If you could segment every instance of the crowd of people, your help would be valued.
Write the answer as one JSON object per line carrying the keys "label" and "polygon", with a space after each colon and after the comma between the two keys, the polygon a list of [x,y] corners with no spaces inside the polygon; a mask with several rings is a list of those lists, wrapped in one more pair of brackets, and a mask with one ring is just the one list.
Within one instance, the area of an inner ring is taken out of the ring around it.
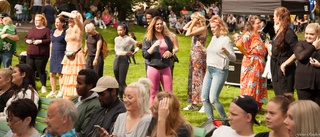
{"label": "crowd of people", "polygon": [[[44,137],[59,136],[98,136],[103,137],[170,136],[193,137],[194,133],[192,125],[182,116],[180,103],[177,96],[173,94],[173,73],[174,63],[177,59],[175,55],[179,50],[177,34],[191,36],[190,59],[188,78],[188,99],[189,105],[181,109],[204,112],[209,120],[214,120],[213,105],[222,119],[222,125],[213,132],[212,137],[218,137],[222,136],[235,137],[243,136],[250,137],[258,137],[277,136],[286,137],[320,135],[320,125],[319,120],[320,110],[319,76],[320,46],[320,25],[316,23],[308,23],[303,28],[306,41],[299,41],[294,30],[290,28],[290,11],[284,7],[274,9],[272,30],[276,36],[272,37],[272,42],[264,41],[262,35],[265,31],[259,16],[251,15],[243,23],[242,36],[234,34],[234,44],[229,37],[230,32],[238,30],[237,25],[238,21],[233,14],[228,15],[225,19],[219,16],[219,10],[215,4],[210,5],[208,13],[201,2],[197,0],[190,6],[193,12],[190,16],[184,7],[178,20],[170,5],[166,11],[161,4],[158,9],[149,9],[143,13],[147,26],[146,34],[142,43],[129,36],[129,30],[127,24],[118,24],[116,17],[117,13],[116,9],[105,8],[102,14],[94,13],[98,18],[93,19],[94,6],[84,15],[77,11],[66,12],[62,11],[55,20],[55,28],[50,30],[50,25],[52,19],[44,14],[34,14],[32,18],[35,26],[28,31],[24,39],[27,46],[26,64],[18,64],[11,68],[12,55],[16,48],[16,42],[20,40],[11,19],[4,13],[0,13],[1,43],[8,43],[9,47],[1,48],[1,59],[5,68],[0,70],[0,121],[6,121],[11,129],[6,136],[41,136],[35,129],[35,120],[40,102],[40,97],[35,85],[35,73],[39,74],[41,85],[41,92],[46,93],[46,65],[50,58],[50,81],[52,90],[46,98],[58,97],[50,102],[44,122],[48,125],[43,134]],[[220,94],[229,72],[229,63],[236,61],[235,47],[243,54],[240,78],[240,94],[231,101],[229,108],[230,116],[227,115],[219,99]],[[118,35],[115,39],[115,58],[113,64],[114,77],[103,75],[104,59],[102,53],[104,38],[95,28],[103,29],[112,24],[117,30]],[[135,45],[142,48],[142,55],[145,60],[146,77],[127,85],[126,80],[130,59],[138,50],[133,50]],[[255,118],[260,111],[266,113],[266,125],[272,131],[255,134],[253,130],[253,124],[261,125]],[[267,68],[270,69],[272,84],[276,96],[268,100],[267,95],[267,80],[263,75]],[[293,90],[297,89],[299,101],[294,101]],[[269,56],[270,66],[266,66],[265,56]],[[57,73],[59,77],[59,90],[57,90]],[[81,44],[85,32],[85,46]],[[18,25],[23,18],[18,17]],[[206,48],[206,42],[211,39]],[[266,109],[261,108],[266,103]],[[209,37],[210,30],[213,35]],[[69,22],[67,28],[65,22]],[[170,31],[174,29],[176,33]]]}

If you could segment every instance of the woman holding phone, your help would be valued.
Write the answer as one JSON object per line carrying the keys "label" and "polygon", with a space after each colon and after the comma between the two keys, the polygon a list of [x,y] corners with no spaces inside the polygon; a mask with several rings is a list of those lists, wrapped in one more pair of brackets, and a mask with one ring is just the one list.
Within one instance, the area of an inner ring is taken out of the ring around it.
{"label": "woman holding phone", "polygon": [[320,56],[320,42],[319,38],[320,32],[320,28],[319,24],[315,23],[311,23],[306,27],[305,32],[305,41],[299,41],[296,45],[296,47],[294,51],[297,61],[297,67],[295,73],[295,89],[297,89],[298,96],[299,100],[310,100],[315,101],[319,106],[320,104],[320,84],[319,86],[320,80],[317,79],[320,77],[320,73],[319,66],[316,64],[319,64]]}

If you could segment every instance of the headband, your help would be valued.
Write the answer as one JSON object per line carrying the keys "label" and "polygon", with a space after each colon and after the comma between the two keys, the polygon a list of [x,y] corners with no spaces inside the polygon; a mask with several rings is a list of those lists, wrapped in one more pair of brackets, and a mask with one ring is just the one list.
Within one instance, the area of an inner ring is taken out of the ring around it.
{"label": "headband", "polygon": [[219,21],[216,19],[212,19],[211,21],[218,24],[219,25],[221,25],[220,21]]}

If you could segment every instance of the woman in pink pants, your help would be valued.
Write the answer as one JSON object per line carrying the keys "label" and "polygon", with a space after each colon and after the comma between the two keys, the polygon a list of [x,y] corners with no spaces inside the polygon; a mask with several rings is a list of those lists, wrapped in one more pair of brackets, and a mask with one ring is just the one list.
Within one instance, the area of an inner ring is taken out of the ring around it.
{"label": "woman in pink pants", "polygon": [[147,77],[151,80],[153,85],[151,86],[150,91],[150,98],[149,102],[150,106],[152,106],[154,98],[159,90],[160,83],[163,87],[164,91],[168,92],[172,92],[172,77],[171,73],[170,66],[171,63],[170,58],[173,54],[172,53],[173,47],[173,43],[168,36],[168,32],[164,30],[163,21],[164,20],[157,16],[158,17],[154,17],[149,26],[147,30],[147,33],[142,46],[143,57],[146,59],[147,71]]}

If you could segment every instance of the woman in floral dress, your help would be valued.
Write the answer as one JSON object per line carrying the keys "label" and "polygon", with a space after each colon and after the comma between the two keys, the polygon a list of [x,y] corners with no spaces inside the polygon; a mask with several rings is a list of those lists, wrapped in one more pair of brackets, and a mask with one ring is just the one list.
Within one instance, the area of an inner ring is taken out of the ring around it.
{"label": "woman in floral dress", "polygon": [[191,21],[185,25],[184,29],[187,30],[186,35],[187,36],[192,36],[192,45],[190,55],[190,63],[188,79],[188,96],[189,102],[191,102],[192,103],[183,109],[184,110],[198,110],[198,103],[202,103],[201,96],[202,84],[203,80],[206,70],[206,58],[205,43],[207,35],[206,19],[205,18],[201,12],[196,12],[191,15]]}
{"label": "woman in floral dress", "polygon": [[264,73],[265,62],[264,55],[266,54],[266,50],[264,44],[261,39],[259,34],[260,24],[261,21],[258,16],[251,16],[246,24],[246,31],[241,39],[237,42],[237,46],[244,56],[243,57],[241,68],[240,83],[240,94],[242,95],[246,95],[253,96],[259,105],[259,109],[261,109],[262,104],[266,102],[267,102],[267,86],[266,79],[262,77],[263,71]]}

